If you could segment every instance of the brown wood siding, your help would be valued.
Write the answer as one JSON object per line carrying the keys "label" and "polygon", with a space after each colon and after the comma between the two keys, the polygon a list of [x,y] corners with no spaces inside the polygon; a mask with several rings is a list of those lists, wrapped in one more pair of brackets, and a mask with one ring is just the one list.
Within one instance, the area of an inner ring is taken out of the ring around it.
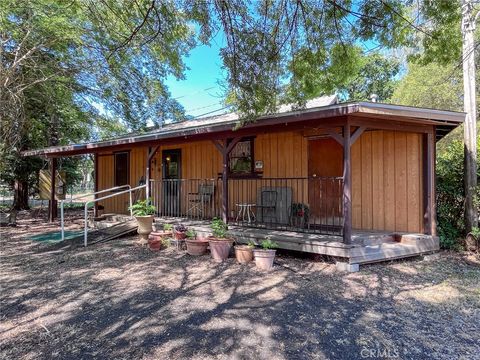
{"label": "brown wood siding", "polygon": [[367,131],[352,145],[352,223],[354,229],[422,232],[423,228],[422,201],[422,142],[422,134],[387,131]]}
{"label": "brown wood siding", "polygon": [[[422,145],[422,134],[388,131],[367,131],[352,145],[352,220],[354,229],[421,232],[423,228]],[[255,139],[255,160],[264,161],[263,178],[308,177],[308,138],[299,132],[258,134]],[[181,178],[186,179],[217,179],[222,167],[221,155],[211,141],[202,141],[169,146],[160,146],[152,161],[151,179],[162,179],[162,151],[168,149],[181,149],[182,155]],[[133,148],[130,152],[130,186],[136,186],[145,171],[147,148]],[[100,154],[98,161],[98,190],[113,187],[113,154]],[[255,202],[256,189],[261,185],[259,181],[255,185],[247,180],[237,180],[235,185],[230,185],[230,210],[235,210],[235,198],[241,190],[249,195],[244,201]],[[128,197],[124,195],[101,201],[105,212],[126,213],[128,205]],[[293,193],[298,195],[293,202],[308,202],[308,181],[285,184],[293,187]],[[219,188],[216,192],[216,197],[221,196]]]}

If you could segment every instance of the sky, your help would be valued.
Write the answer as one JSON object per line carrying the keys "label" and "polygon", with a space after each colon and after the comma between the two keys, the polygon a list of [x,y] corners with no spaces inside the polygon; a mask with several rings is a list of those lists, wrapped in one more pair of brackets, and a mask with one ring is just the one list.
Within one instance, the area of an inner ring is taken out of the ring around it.
{"label": "sky", "polygon": [[216,112],[211,112],[223,108],[222,100],[223,100],[221,84],[219,83],[225,79],[225,72],[222,68],[222,61],[218,52],[224,41],[223,36],[220,31],[219,34],[212,40],[210,45],[204,45],[196,47],[190,52],[189,56],[184,58],[185,63],[188,69],[185,73],[185,79],[178,81],[174,77],[170,77],[165,81],[172,95],[178,102],[184,106],[187,115],[197,116],[209,113],[208,115],[213,115],[228,112],[224,109]]}

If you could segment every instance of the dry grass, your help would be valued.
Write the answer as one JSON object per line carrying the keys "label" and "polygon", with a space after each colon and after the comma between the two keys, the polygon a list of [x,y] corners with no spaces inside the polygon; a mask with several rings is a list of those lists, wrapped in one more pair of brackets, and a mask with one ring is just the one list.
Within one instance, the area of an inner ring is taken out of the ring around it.
{"label": "dry grass", "polygon": [[[413,260],[366,266],[358,274],[338,274],[332,264],[280,255],[276,269],[268,274],[259,273],[253,266],[240,266],[231,259],[223,264],[214,264],[208,256],[194,258],[171,249],[156,253],[133,246],[133,237],[68,251],[48,251],[47,246],[30,242],[27,237],[49,229],[57,231],[58,225],[45,225],[43,220],[33,220],[22,214],[18,228],[1,228],[1,292],[0,357],[8,359],[73,358],[157,359],[162,358],[267,358],[272,359],[305,358],[358,359],[373,353],[377,357],[415,358],[474,359],[480,354],[480,259],[472,255],[444,252],[438,260],[428,261]],[[80,227],[71,220],[69,228]]]}

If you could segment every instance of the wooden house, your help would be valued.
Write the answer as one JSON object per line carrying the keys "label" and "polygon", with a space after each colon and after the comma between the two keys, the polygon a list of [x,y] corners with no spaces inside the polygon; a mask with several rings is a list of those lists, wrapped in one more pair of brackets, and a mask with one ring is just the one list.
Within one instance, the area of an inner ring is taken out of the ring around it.
{"label": "wooden house", "polygon": [[[172,123],[142,134],[132,134],[113,140],[28,151],[24,154],[60,157],[92,153],[95,159],[95,189],[100,190],[127,184],[133,186],[148,183],[146,192],[156,206],[158,217],[176,221],[185,221],[201,228],[212,217],[221,217],[231,225],[232,230],[240,240],[258,239],[268,234],[283,248],[342,257],[354,264],[425,253],[438,249],[435,210],[435,143],[442,137],[464,121],[465,113],[366,102],[340,103],[332,96],[310,100],[304,109],[296,110],[284,105],[276,114],[263,116],[253,123],[238,127],[238,117],[234,113]],[[127,213],[128,195],[120,195],[100,202],[106,213]]]}

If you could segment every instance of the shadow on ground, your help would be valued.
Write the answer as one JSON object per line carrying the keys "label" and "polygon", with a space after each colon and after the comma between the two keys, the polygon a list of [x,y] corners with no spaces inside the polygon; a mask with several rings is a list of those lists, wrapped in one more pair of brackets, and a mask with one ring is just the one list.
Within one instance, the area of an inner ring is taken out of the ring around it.
{"label": "shadow on ground", "polygon": [[369,357],[384,358],[472,358],[480,353],[480,268],[477,260],[466,260],[459,255],[445,253],[437,260],[429,262],[418,260],[365,266],[360,274],[337,274],[330,264],[286,257],[278,259],[279,265],[269,274],[260,273],[252,266],[240,266],[232,259],[222,264],[213,263],[208,256],[192,257],[171,249],[156,253],[133,246],[133,237],[102,244],[63,251],[34,244],[23,237],[36,231],[32,223],[20,223],[19,229],[2,229],[0,357],[5,358],[109,358],[114,359],[161,358],[356,359]]}

